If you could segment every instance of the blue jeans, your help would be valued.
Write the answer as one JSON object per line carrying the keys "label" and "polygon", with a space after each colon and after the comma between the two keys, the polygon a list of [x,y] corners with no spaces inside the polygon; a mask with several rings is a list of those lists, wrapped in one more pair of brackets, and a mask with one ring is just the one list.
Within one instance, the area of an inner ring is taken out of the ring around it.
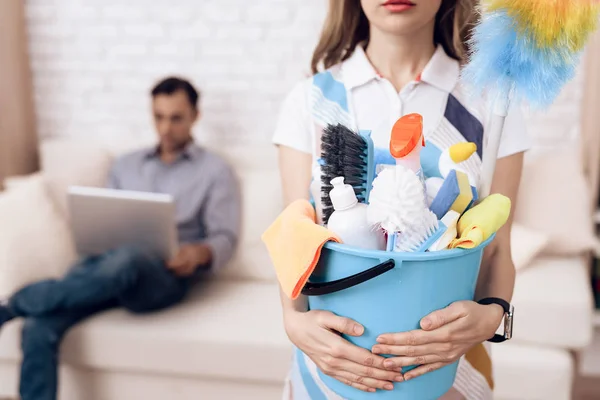
{"label": "blue jeans", "polygon": [[84,258],[77,264],[60,280],[45,280],[26,286],[13,295],[9,301],[9,307],[14,314],[25,318],[22,336],[23,361],[21,370],[20,393],[22,400],[55,400],[57,396],[58,376],[59,347],[64,334],[78,322],[97,313],[116,307],[123,307],[132,312],[139,313],[149,312],[165,308],[180,302],[186,294],[191,280],[177,277],[168,271],[161,259],[131,248],[122,248],[100,256]]}

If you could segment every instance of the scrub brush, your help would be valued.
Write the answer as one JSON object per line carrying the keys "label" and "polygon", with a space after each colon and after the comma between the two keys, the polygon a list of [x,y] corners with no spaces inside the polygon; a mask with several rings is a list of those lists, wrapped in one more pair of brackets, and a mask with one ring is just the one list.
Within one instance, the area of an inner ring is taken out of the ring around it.
{"label": "scrub brush", "polygon": [[440,229],[439,222],[436,215],[427,209],[423,209],[419,218],[415,221],[416,223],[403,231],[398,233],[395,239],[393,247],[394,251],[399,252],[424,252],[433,244],[438,240],[445,230]]}
{"label": "scrub brush", "polygon": [[600,7],[596,0],[484,0],[480,24],[474,28],[471,40],[472,51],[468,62],[463,71],[463,82],[474,89],[475,96],[488,92],[494,103],[491,123],[486,146],[483,153],[480,198],[489,196],[505,119],[512,101],[525,102],[532,108],[544,109],[553,103],[565,84],[573,77],[585,43],[596,28]]}
{"label": "scrub brush", "polygon": [[329,194],[333,187],[331,181],[337,177],[343,177],[346,184],[352,186],[360,203],[368,203],[375,172],[375,168],[373,164],[373,144],[369,131],[361,131],[357,133],[340,124],[335,125],[328,125],[323,132],[320,163],[321,167],[321,184],[323,212],[323,222],[325,226],[334,210]]}
{"label": "scrub brush", "polygon": [[425,196],[422,184],[418,176],[411,170],[402,166],[396,166],[382,170],[375,179],[369,200],[368,215],[368,220],[370,224],[381,228],[390,234],[407,230],[411,226],[420,223],[419,217],[426,209]]}

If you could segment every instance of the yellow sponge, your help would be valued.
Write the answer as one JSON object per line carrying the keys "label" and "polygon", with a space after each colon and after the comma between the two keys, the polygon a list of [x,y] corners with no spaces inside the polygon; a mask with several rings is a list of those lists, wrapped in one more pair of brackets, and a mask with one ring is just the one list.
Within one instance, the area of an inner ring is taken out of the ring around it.
{"label": "yellow sponge", "polygon": [[454,202],[450,209],[460,214],[466,211],[473,199],[473,193],[469,181],[468,177],[465,173],[460,171],[456,171],[456,175],[458,183],[459,194]]}
{"label": "yellow sponge", "polygon": [[440,219],[449,211],[452,210],[460,214],[466,210],[473,200],[473,192],[471,188],[467,174],[459,171],[451,170],[430,206],[431,211]]}

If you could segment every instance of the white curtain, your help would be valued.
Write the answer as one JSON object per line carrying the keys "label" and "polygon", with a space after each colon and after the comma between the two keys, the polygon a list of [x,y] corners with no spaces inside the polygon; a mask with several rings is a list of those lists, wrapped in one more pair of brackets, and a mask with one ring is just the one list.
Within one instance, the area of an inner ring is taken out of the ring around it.
{"label": "white curtain", "polygon": [[593,199],[592,205],[595,210],[597,207],[600,188],[600,30],[589,43],[585,60],[585,78],[582,111],[582,132],[584,165],[589,182]]}
{"label": "white curtain", "polygon": [[31,75],[27,47],[27,40],[24,11],[24,2],[20,0],[0,0],[0,186],[5,177],[15,175],[25,174],[35,171],[37,167],[37,142],[35,128]]}

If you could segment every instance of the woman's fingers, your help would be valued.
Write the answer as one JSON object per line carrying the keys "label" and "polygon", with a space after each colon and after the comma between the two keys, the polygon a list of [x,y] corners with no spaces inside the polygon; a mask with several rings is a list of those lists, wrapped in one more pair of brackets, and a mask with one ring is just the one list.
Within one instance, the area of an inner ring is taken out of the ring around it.
{"label": "woman's fingers", "polygon": [[338,372],[334,374],[338,377],[344,379],[352,384],[351,386],[359,385],[368,387],[366,388],[385,390],[393,390],[394,386],[393,381],[389,381],[381,380],[370,377],[366,377],[362,375],[358,375],[350,371],[350,368],[344,368],[343,370]]}
{"label": "woman's fingers", "polygon": [[433,331],[415,330],[406,332],[385,334],[379,336],[377,339],[378,344],[401,346],[409,346],[413,347],[418,346],[436,343],[445,343],[452,342],[455,329],[452,325],[447,325]]}
{"label": "woman's fingers", "polygon": [[364,327],[356,322],[348,318],[338,316],[332,313],[328,312],[319,312],[317,319],[318,323],[323,327],[337,332],[351,336],[361,336],[364,332]]}
{"label": "woman's fingers", "polygon": [[405,380],[409,380],[425,374],[436,370],[451,364],[446,362],[435,362],[437,363],[422,365],[408,372],[404,375]]}
{"label": "woman's fingers", "polygon": [[341,376],[337,375],[332,375],[332,377],[343,383],[348,386],[350,386],[362,391],[367,392],[371,392],[371,393],[376,391],[376,389],[362,384],[357,383],[352,381],[346,377]]}
{"label": "woman's fingers", "polygon": [[428,331],[434,330],[466,316],[468,312],[466,305],[466,302],[456,302],[443,309],[434,311],[422,319],[420,323],[422,329]]}
{"label": "woman's fingers", "polygon": [[347,360],[341,360],[338,365],[340,370],[346,371],[352,373],[352,374],[369,380],[369,382],[374,381],[378,382],[380,388],[384,388],[381,385],[392,382],[400,382],[404,381],[403,377],[401,373],[393,370],[386,370],[355,363]]}
{"label": "woman's fingers", "polygon": [[417,346],[403,346],[381,345],[375,345],[372,349],[373,353],[378,354],[388,354],[398,356],[384,360],[384,368],[396,370],[408,366],[428,364],[439,362],[450,362],[459,356],[455,352],[451,343],[440,343],[436,344]]}
{"label": "woman's fingers", "polygon": [[384,362],[387,360],[383,357],[372,353],[372,352],[344,341],[339,348],[334,348],[331,354],[333,358],[345,360],[349,361],[351,363],[346,365],[352,365],[356,368],[352,371],[360,376],[375,377],[379,379],[390,380],[390,381],[395,379],[397,375],[390,375],[390,371],[386,369]]}
{"label": "woman's fingers", "polygon": [[430,355],[421,356],[413,357],[397,357],[386,360],[385,365],[386,368],[394,370],[405,367],[417,365],[422,365],[435,363],[440,362],[445,362],[444,358],[435,354]]}

